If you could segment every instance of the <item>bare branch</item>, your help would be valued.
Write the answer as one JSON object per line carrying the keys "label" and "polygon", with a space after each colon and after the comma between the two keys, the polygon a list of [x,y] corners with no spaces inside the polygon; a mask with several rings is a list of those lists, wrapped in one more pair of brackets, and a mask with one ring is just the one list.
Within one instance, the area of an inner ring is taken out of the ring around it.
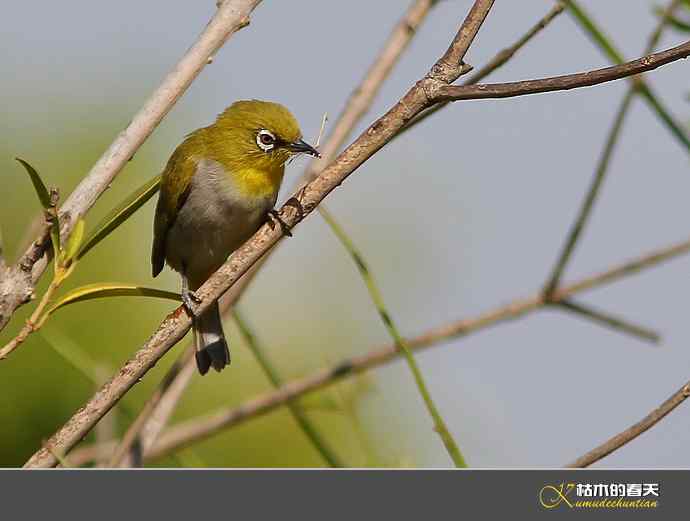
{"label": "bare branch", "polygon": [[640,421],[624,431],[609,439],[609,440],[567,465],[568,468],[585,468],[600,460],[618,449],[622,447],[648,430],[658,423],[667,415],[686,400],[690,395],[690,382],[688,382],[671,396],[657,408],[652,411]]}
{"label": "bare branch", "polygon": [[480,99],[496,99],[567,90],[592,86],[632,76],[653,70],[664,65],[686,58],[690,55],[690,41],[676,47],[660,52],[648,55],[621,65],[617,65],[588,72],[540,79],[498,84],[481,84],[473,86],[458,86],[448,85],[440,86],[430,95],[434,101],[454,101]]}
{"label": "bare branch", "polygon": [[[249,15],[262,0],[228,0],[222,4],[197,40],[176,65],[127,126],[104,153],[62,206],[59,217],[62,227],[62,237],[67,238],[78,220],[84,216],[157,126],[212,57],[231,35],[249,24]],[[34,286],[46,268],[45,248],[50,243],[46,230],[31,246],[21,259],[15,272],[0,274],[0,331],[5,326],[16,309],[30,299]]]}
{"label": "bare branch", "polygon": [[544,290],[547,296],[553,293],[560,283],[560,279],[570,259],[581,234],[588,221],[606,175],[611,158],[619,137],[626,116],[634,98],[635,87],[631,86],[624,97],[615,117],[614,122],[607,137],[605,146],[601,156],[595,173],[578,215],[572,225],[562,249],[550,275]]}
{"label": "bare branch", "polygon": [[569,300],[562,300],[557,305],[563,309],[582,316],[612,329],[620,331],[637,337],[643,340],[653,343],[658,343],[660,340],[660,335],[655,331],[629,322],[624,319],[576,302]]}
{"label": "bare branch", "polygon": [[[320,370],[310,376],[289,382],[276,391],[256,397],[235,408],[225,409],[215,414],[181,423],[164,432],[151,451],[144,454],[144,460],[152,460],[211,436],[220,431],[271,411],[287,402],[346,378],[380,366],[397,359],[401,354],[393,343],[373,350],[364,355],[346,359],[331,367]],[[515,319],[548,306],[552,301],[545,300],[542,291],[530,297],[515,300],[473,318],[459,320],[430,330],[406,341],[413,350],[429,347],[451,339],[457,339],[488,328],[505,321]],[[553,296],[556,302],[564,301],[582,292],[605,285],[679,256],[690,252],[690,237],[683,241],[654,251],[563,287]],[[81,465],[92,459],[97,454],[92,445],[75,450],[70,456],[74,464]]]}

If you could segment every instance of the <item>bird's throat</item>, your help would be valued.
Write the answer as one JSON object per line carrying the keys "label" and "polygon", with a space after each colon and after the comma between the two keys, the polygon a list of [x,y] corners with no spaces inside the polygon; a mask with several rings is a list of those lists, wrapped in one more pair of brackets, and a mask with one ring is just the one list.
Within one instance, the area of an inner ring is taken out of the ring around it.
{"label": "bird's throat", "polygon": [[281,167],[273,169],[244,168],[232,174],[234,184],[239,192],[244,196],[250,198],[264,198],[273,196],[279,190],[283,177],[285,167]]}

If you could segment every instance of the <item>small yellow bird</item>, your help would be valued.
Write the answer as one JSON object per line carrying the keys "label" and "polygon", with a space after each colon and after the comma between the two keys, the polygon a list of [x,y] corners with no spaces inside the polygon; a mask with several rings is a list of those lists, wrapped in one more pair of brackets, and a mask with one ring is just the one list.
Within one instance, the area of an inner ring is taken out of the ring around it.
{"label": "small yellow bird", "polygon": [[[237,101],[219,115],[212,125],[194,131],[179,145],[170,158],[162,175],[160,194],[155,214],[152,256],[152,273],[154,277],[160,273],[165,262],[182,276],[182,300],[191,311],[197,299],[194,293],[225,261],[228,256],[254,234],[273,210],[283,177],[286,162],[296,154],[304,153],[320,158],[316,149],[304,141],[297,120],[283,105],[265,101]],[[218,305],[214,304],[194,320],[197,368],[203,376],[212,366],[218,372],[230,363],[230,354],[222,327]]]}

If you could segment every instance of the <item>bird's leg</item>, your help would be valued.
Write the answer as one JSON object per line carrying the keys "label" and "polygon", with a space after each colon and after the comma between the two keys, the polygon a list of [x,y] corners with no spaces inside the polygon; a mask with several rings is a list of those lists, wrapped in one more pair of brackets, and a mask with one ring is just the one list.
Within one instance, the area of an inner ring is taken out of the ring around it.
{"label": "bird's leg", "polygon": [[281,219],[278,211],[274,209],[268,210],[268,215],[270,218],[269,226],[274,230],[276,221],[280,226],[283,234],[289,237],[293,237],[289,226]]}
{"label": "bird's leg", "polygon": [[194,292],[189,289],[189,283],[187,278],[185,274],[182,274],[182,290],[181,295],[182,301],[184,305],[194,318],[196,314],[195,310],[197,306],[201,301],[201,300]]}

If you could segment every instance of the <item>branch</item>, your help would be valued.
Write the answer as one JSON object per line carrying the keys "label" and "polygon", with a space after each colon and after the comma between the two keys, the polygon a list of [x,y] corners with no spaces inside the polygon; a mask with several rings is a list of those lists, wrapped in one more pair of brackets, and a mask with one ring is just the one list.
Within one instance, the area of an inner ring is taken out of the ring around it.
{"label": "branch", "polygon": [[[150,452],[144,454],[145,461],[155,459],[213,435],[220,431],[269,412],[290,401],[346,378],[380,366],[397,359],[401,353],[393,343],[370,351],[364,355],[346,359],[331,367],[320,370],[311,375],[288,383],[276,391],[256,397],[235,408],[228,408],[212,415],[183,422],[165,431]],[[435,328],[415,337],[405,339],[412,350],[427,348],[448,340],[464,337],[508,320],[512,320],[546,307],[554,301],[546,301],[541,291],[530,297],[515,300],[473,318],[460,320]],[[600,287],[690,252],[690,237],[684,241],[659,249],[596,274],[579,280],[560,289],[553,297],[558,303],[585,291]],[[74,451],[70,456],[74,464],[84,464],[99,453],[91,445]]]}
{"label": "branch", "polygon": [[[157,126],[221,46],[236,32],[249,24],[249,15],[262,0],[227,0],[222,4],[197,40],[176,65],[127,126],[118,136],[72,193],[61,209],[59,219],[62,224],[62,237],[68,237],[77,221],[84,216]],[[45,230],[18,262],[18,266],[12,273],[0,273],[0,328],[1,331],[17,308],[30,300],[35,285],[43,273],[47,265],[45,250],[49,242],[49,235]]]}
{"label": "branch", "polygon": [[481,84],[473,86],[457,86],[447,85],[438,87],[430,96],[435,102],[481,99],[496,99],[567,90],[592,86],[632,76],[653,70],[666,64],[686,58],[690,55],[690,40],[676,47],[640,58],[623,64],[582,73],[509,83],[495,84]]}
{"label": "branch", "polygon": [[561,300],[557,305],[563,309],[579,315],[593,321],[598,322],[605,326],[637,337],[652,343],[658,343],[660,340],[660,335],[655,331],[629,322],[621,318],[570,300]]}
{"label": "branch", "polygon": [[[435,102],[444,100],[439,93],[451,86],[443,85],[445,80],[453,81],[468,69],[459,62],[451,72],[448,60],[450,56],[462,58],[469,43],[457,40],[473,39],[494,1],[477,0],[449,49],[426,76],[417,82],[389,111],[376,121],[347,148],[315,179],[289,200],[281,209],[277,217],[290,228],[303,220],[329,193],[342,184],[346,178],[387,143],[412,118]],[[66,451],[70,449],[91,430],[94,424],[191,328],[191,319],[184,307],[180,307],[166,318],[146,344],[124,365],[119,374],[101,388],[51,439],[53,446]],[[272,227],[267,224],[259,229],[251,239],[233,253],[222,267],[196,292],[201,301],[194,311],[196,315],[203,312],[231,286],[281,238],[284,227]],[[690,54],[690,42],[677,48],[620,66],[593,73],[573,75],[578,81],[565,80],[565,84],[570,88],[595,84],[648,70]],[[28,467],[54,466],[56,460],[47,450],[38,450],[25,465]],[[515,90],[515,85],[519,85],[517,92],[530,93],[533,82],[519,82],[504,90]],[[554,80],[534,80],[542,88]],[[555,84],[563,87],[564,80],[558,77]],[[598,79],[593,84],[590,74]]]}
{"label": "branch", "polygon": [[585,468],[600,460],[623,446],[651,428],[659,422],[667,415],[686,400],[690,395],[690,382],[688,382],[671,396],[657,408],[653,410],[640,421],[624,431],[609,439],[609,440],[567,465],[568,468]]}

